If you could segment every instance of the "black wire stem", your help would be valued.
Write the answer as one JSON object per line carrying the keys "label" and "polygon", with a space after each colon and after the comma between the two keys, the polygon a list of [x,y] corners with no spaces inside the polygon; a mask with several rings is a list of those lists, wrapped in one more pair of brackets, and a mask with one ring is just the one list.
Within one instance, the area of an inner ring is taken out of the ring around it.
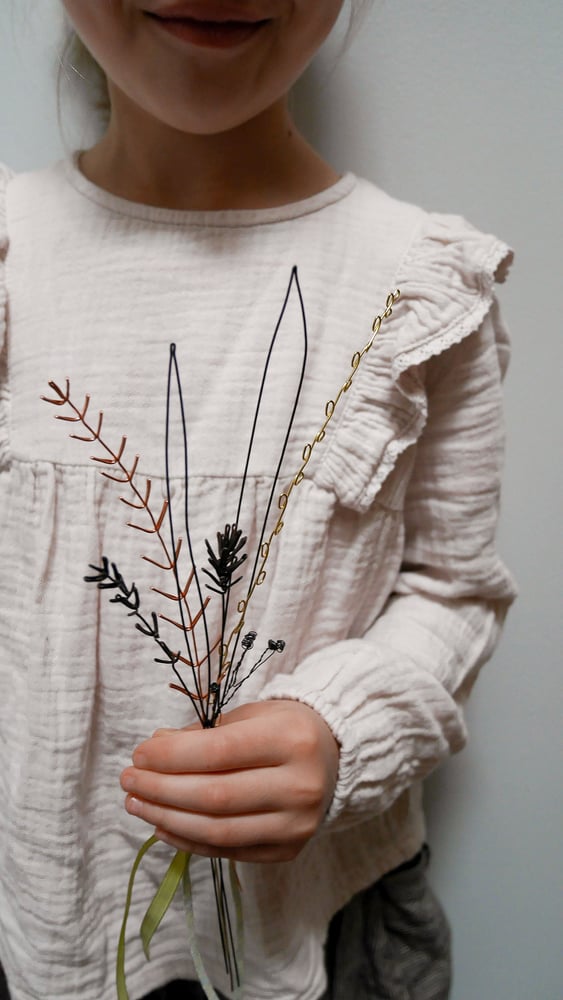
{"label": "black wire stem", "polygon": [[[205,605],[194,556],[191,535],[189,527],[188,505],[189,485],[188,476],[189,472],[188,445],[185,410],[180,376],[176,354],[176,345],[172,343],[169,350],[169,361],[167,387],[166,420],[166,466],[165,471],[168,499],[171,500],[169,458],[169,433],[172,369],[174,373],[181,415],[184,473],[184,517],[185,531],[191,565],[196,585],[204,629],[206,648],[207,674],[207,694],[209,694],[211,683],[211,650]],[[197,714],[204,728],[209,728],[209,697],[202,697],[203,712]],[[176,569],[175,577],[179,602],[181,606],[181,588],[178,574]],[[173,530],[172,505],[169,501],[168,510],[171,533]],[[198,675],[198,692],[201,690]],[[182,615],[182,624],[185,630],[185,623]],[[189,641],[185,632],[187,646]]]}
{"label": "black wire stem", "polygon": [[[245,487],[250,459],[264,387],[273,350],[288,304],[294,284],[298,294],[302,318],[303,350],[301,368],[290,417],[279,458],[264,516],[258,545],[247,591],[246,601],[248,601],[254,585],[258,563],[260,557],[268,520],[276,488],[302,390],[308,353],[308,332],[306,315],[302,292],[299,281],[297,265],[292,267],[290,280],[270,345],[261,382],[249,444],[237,512],[237,525],[242,503],[242,496]],[[231,664],[227,673],[224,689],[228,695],[230,675],[236,656],[240,634],[240,629],[235,636],[233,649],[229,656]]]}

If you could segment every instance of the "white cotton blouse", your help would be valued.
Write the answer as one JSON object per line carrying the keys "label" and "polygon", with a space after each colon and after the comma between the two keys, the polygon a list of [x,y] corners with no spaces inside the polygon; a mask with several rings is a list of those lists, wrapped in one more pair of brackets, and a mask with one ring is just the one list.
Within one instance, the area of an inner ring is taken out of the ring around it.
{"label": "white cotton blouse", "polygon": [[[131,863],[150,829],[124,811],[119,775],[137,744],[159,726],[181,726],[195,719],[187,698],[169,689],[170,668],[154,662],[156,646],[83,575],[106,554],[139,589],[143,609],[174,618],[171,602],[151,589],[170,591],[170,573],[141,557],[164,562],[155,536],[127,526],[128,520],[147,528],[146,514],[120,502],[130,487],[102,477],[98,446],[70,438],[79,425],[53,419],[71,411],[40,400],[67,384],[78,408],[89,394],[91,421],[103,410],[103,436],[115,451],[125,434],[124,466],[139,456],[135,483],[152,482],[151,502],[158,516],[165,494],[165,409],[169,345],[175,342],[185,402],[189,457],[189,525],[197,568],[207,565],[204,542],[234,520],[258,391],[277,324],[240,515],[249,554],[255,551],[303,360],[305,324],[308,344],[304,383],[275,495],[289,484],[324,420],[326,402],[335,399],[391,290],[401,288],[401,298],[353,377],[287,506],[284,528],[271,544],[266,577],[247,609],[245,627],[257,631],[256,650],[281,637],[286,649],[272,656],[242,687],[238,700],[299,698],[322,714],[341,746],[337,788],[324,826],[293,863],[240,866],[246,929],[245,1000],[316,1000],[324,989],[323,946],[329,917],[355,893],[416,852],[424,838],[420,780],[466,741],[462,703],[494,646],[515,585],[494,549],[502,446],[501,381],[508,359],[507,337],[492,290],[512,256],[505,244],[452,215],[429,214],[348,173],[327,190],[298,203],[256,211],[177,211],[136,204],[109,194],[83,177],[74,158],[35,173],[0,172],[0,798],[0,956],[15,1000],[113,1000],[116,950]],[[153,939],[149,964],[143,957],[137,928],[171,855],[162,844],[147,856],[135,888],[127,946],[128,985],[132,1000],[172,979],[194,977],[179,899]],[[222,964],[207,860],[192,864],[200,950],[216,987],[231,995]],[[172,506],[179,535],[185,536],[182,431],[176,400],[172,407],[169,453]],[[169,644],[178,643],[178,629],[160,619]],[[209,630],[218,628],[212,594]]]}

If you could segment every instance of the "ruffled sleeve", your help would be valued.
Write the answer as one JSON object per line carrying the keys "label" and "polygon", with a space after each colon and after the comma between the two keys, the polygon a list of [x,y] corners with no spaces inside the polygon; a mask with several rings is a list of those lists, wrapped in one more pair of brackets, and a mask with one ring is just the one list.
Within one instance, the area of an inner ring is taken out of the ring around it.
{"label": "ruffled sleeve", "polygon": [[505,243],[493,236],[481,233],[461,217],[435,214],[428,216],[421,232],[404,259],[398,276],[404,313],[394,343],[393,372],[394,380],[405,395],[418,401],[425,411],[422,387],[413,369],[456,344],[477,330],[492,306],[495,282],[504,282],[514,254]]}
{"label": "ruffled sleeve", "polygon": [[[428,775],[440,761],[463,746],[467,737],[462,705],[480,669],[495,647],[506,611],[515,595],[514,582],[497,554],[495,542],[503,448],[502,381],[507,362],[507,337],[493,293],[495,280],[502,280],[512,255],[506,244],[478,232],[458,217],[430,216],[403,260],[398,277],[402,303],[390,322],[387,341],[392,384],[387,433],[379,414],[370,414],[370,400],[377,396],[377,379],[383,379],[382,356],[373,353],[356,384],[330,460],[353,451],[357,462],[354,501],[365,508],[377,496],[403,450],[417,444],[411,471],[404,485],[404,550],[401,570],[382,613],[361,637],[344,639],[306,656],[292,676],[275,678],[261,696],[303,700],[322,715],[340,744],[340,771],[326,826],[341,828],[387,810],[410,785]],[[378,452],[365,447],[375,426]]]}
{"label": "ruffled sleeve", "polygon": [[[496,237],[480,232],[459,216],[424,213],[396,274],[395,286],[401,290],[401,298],[357,373],[344,410],[314,477],[320,486],[333,490],[344,504],[359,510],[368,509],[403,452],[418,440],[427,418],[428,402],[424,380],[425,362],[463,340],[477,329],[492,307],[495,283],[504,281],[513,256],[509,247]],[[497,350],[503,374],[507,364],[508,348],[506,337],[500,328],[497,332]]]}
{"label": "ruffled sleeve", "polygon": [[13,173],[4,165],[0,163],[0,469],[6,463],[8,446],[8,415],[7,356],[6,334],[7,324],[7,293],[5,271],[5,265],[8,243],[6,199],[7,182]]}

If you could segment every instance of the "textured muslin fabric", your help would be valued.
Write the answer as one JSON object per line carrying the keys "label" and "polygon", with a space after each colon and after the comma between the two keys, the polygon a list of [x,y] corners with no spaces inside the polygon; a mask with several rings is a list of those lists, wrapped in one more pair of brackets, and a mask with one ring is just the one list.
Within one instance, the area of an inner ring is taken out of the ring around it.
{"label": "textured muslin fabric", "polygon": [[[68,436],[77,426],[56,421],[49,380],[68,388],[79,408],[88,394],[92,417],[103,411],[103,434],[115,449],[126,435],[124,458],[130,469],[137,453],[139,482],[150,476],[156,512],[165,497],[164,436],[169,345],[175,343],[185,397],[189,448],[189,520],[197,567],[205,566],[205,541],[233,520],[258,392],[272,335],[277,327],[240,517],[250,553],[255,551],[307,343],[306,376],[279,482],[286,488],[324,420],[325,406],[349,376],[352,355],[363,347],[391,289],[401,288],[401,299],[363,360],[295,490],[246,621],[264,643],[282,637],[287,644],[245,683],[241,699],[296,698],[322,714],[342,747],[336,792],[322,829],[292,864],[239,865],[245,909],[247,1000],[317,1000],[325,987],[323,948],[329,920],[352,896],[416,853],[425,839],[420,781],[467,739],[462,706],[483,662],[490,656],[515,589],[494,544],[502,450],[501,382],[508,356],[507,337],[493,292],[512,255],[505,244],[455,216],[435,215],[396,200],[348,173],[328,190],[296,204],[258,211],[186,212],[139,205],[111,195],[86,180],[73,157],[39,172],[0,175],[0,508],[2,515],[0,595],[0,894],[0,956],[14,1000],[113,1000],[115,955],[129,869],[148,828],[124,812],[119,776],[136,744],[159,726],[193,722],[189,701],[168,689],[169,674],[145,636],[83,576],[105,554],[140,591],[144,608],[171,616],[169,604],[152,589],[170,590],[170,579],[150,561],[160,556],[153,537],[126,525],[141,516],[118,499],[128,488],[102,477],[93,446]],[[136,884],[127,949],[128,984],[133,1000],[175,979],[193,979],[180,901],[171,908],[145,963],[137,927],[166,866],[170,851],[162,844],[148,857]],[[192,864],[197,925],[202,953],[217,988],[230,996],[221,960],[207,860]],[[186,500],[177,410],[171,419],[171,506],[182,512]],[[163,621],[169,643],[177,632]]]}
{"label": "textured muslin fabric", "polygon": [[[449,1000],[451,981],[451,936],[448,921],[425,876],[429,855],[428,845],[424,847],[414,858],[383,876],[376,884],[356,895],[332,918],[325,946],[325,960],[328,982],[320,1000],[409,1000]],[[146,995],[142,1000],[205,1000],[205,993],[198,981],[176,980]],[[10,1000],[3,974],[0,966],[0,1000]],[[218,1000],[225,1000],[224,995],[218,992]]]}

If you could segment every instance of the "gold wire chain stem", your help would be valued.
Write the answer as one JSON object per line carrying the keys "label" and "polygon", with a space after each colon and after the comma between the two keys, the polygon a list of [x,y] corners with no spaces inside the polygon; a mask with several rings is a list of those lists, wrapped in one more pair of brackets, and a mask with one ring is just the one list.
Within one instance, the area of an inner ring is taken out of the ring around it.
{"label": "gold wire chain stem", "polygon": [[279,516],[266,541],[263,542],[261,550],[261,561],[256,576],[249,589],[245,598],[239,601],[237,607],[239,618],[221,652],[221,662],[228,659],[231,644],[234,638],[243,628],[248,605],[258,586],[262,585],[266,577],[266,567],[273,541],[282,531],[284,524],[284,516],[294,489],[299,486],[305,477],[305,470],[317,445],[324,440],[327,428],[344,394],[348,392],[364,357],[370,350],[381,328],[383,322],[392,315],[393,307],[400,298],[401,290],[397,289],[387,295],[385,309],[373,319],[371,337],[361,351],[355,352],[351,360],[350,373],[334,398],[328,401],[325,406],[325,420],[311,442],[306,444],[302,452],[302,464],[291,480],[288,489],[278,497]]}

